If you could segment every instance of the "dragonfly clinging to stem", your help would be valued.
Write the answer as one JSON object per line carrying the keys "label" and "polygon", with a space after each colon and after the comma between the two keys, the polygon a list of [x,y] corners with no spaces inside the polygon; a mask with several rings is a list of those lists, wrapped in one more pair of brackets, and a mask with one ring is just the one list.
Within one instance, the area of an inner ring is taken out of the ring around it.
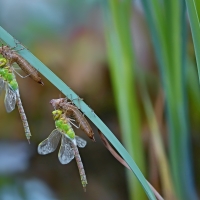
{"label": "dragonfly clinging to stem", "polygon": [[40,76],[37,70],[27,61],[20,55],[14,50],[12,49],[8,46],[3,46],[3,44],[0,48],[0,54],[9,61],[10,66],[12,66],[13,63],[17,63],[18,65],[27,75],[26,77],[28,76],[32,78],[35,81],[42,85],[44,85]]}
{"label": "dragonfly clinging to stem", "polygon": [[55,123],[56,129],[54,129],[51,133],[48,138],[47,138],[38,145],[38,152],[39,154],[44,155],[54,152],[58,145],[60,139],[61,137],[61,144],[58,155],[59,161],[63,164],[68,164],[74,157],[75,159],[78,167],[82,185],[85,192],[86,190],[87,180],[83,165],[81,159],[77,146],[83,148],[86,146],[86,141],[79,137],[75,135],[75,133],[72,128],[70,123],[70,119],[65,116],[61,110],[56,110],[52,112]]}
{"label": "dragonfly clinging to stem", "polygon": [[66,116],[70,117],[72,116],[77,122],[82,130],[86,133],[88,137],[94,141],[95,141],[94,134],[94,133],[90,125],[84,116],[75,105],[72,105],[70,101],[69,103],[67,100],[67,98],[60,98],[58,99],[52,99],[50,102],[50,104],[55,108],[53,109],[58,109],[63,110]]}
{"label": "dragonfly clinging to stem", "polygon": [[16,80],[15,76],[12,70],[12,69],[5,58],[0,58],[0,94],[4,88],[6,91],[4,102],[6,110],[9,113],[15,109],[15,105],[17,104],[17,105],[22,122],[24,129],[26,137],[29,143],[30,143],[30,138],[31,134],[26,116],[24,111],[20,97],[19,91],[18,84]]}

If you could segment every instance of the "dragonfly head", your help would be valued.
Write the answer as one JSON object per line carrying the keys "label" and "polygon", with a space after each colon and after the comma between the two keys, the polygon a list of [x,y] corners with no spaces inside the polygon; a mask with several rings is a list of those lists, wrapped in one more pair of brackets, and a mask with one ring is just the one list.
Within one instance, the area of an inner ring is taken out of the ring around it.
{"label": "dragonfly head", "polygon": [[8,61],[4,58],[0,58],[0,67],[4,67],[4,66],[7,62]]}
{"label": "dragonfly head", "polygon": [[60,110],[56,110],[52,112],[54,120],[58,120],[61,116],[62,115],[62,111]]}

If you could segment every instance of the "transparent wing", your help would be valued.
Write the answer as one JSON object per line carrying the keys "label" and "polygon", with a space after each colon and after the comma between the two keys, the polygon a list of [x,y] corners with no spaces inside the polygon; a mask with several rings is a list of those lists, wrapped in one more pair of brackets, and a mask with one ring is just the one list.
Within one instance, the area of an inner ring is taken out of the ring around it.
{"label": "transparent wing", "polygon": [[48,138],[41,142],[38,146],[38,153],[42,155],[45,155],[53,152],[57,148],[61,135],[61,133],[56,129],[52,131]]}
{"label": "transparent wing", "polygon": [[74,151],[72,147],[71,148],[71,143],[70,139],[66,138],[65,135],[62,135],[62,137],[60,149],[58,155],[59,161],[63,164],[68,164],[74,157]]}
{"label": "transparent wing", "polygon": [[7,112],[9,113],[15,109],[16,101],[16,95],[15,91],[13,91],[11,87],[10,88],[9,84],[6,84],[6,92],[4,102],[6,109]]}
{"label": "transparent wing", "polygon": [[87,142],[85,140],[78,136],[75,136],[76,142],[78,147],[83,148],[86,146]]}
{"label": "transparent wing", "polygon": [[2,91],[5,87],[5,84],[3,79],[1,77],[0,79],[0,95]]}

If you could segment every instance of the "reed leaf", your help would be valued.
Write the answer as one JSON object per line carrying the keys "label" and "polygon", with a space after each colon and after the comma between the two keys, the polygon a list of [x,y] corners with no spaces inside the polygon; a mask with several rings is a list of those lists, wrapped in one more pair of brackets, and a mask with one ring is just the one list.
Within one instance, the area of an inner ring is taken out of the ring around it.
{"label": "reed leaf", "polygon": [[[121,129],[123,141],[126,147],[136,162],[140,169],[144,172],[145,170],[144,159],[144,155],[142,143],[141,138],[141,127],[140,116],[134,82],[135,78],[134,68],[136,67],[135,62],[133,49],[132,45],[132,41],[130,25],[131,13],[131,1],[121,1],[111,0],[109,6],[105,9],[105,16],[104,21],[105,23],[107,50],[109,58],[111,78],[115,96]],[[136,179],[127,171],[127,175],[129,186],[129,193],[130,199],[145,199],[143,190]]]}

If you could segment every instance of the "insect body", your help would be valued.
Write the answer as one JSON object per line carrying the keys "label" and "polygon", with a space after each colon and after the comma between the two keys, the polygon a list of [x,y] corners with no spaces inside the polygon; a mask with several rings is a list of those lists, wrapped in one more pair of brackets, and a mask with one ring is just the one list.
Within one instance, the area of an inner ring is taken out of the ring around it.
{"label": "insect body", "polygon": [[88,137],[94,141],[95,141],[94,134],[94,133],[90,125],[86,119],[83,115],[78,109],[77,107],[73,105],[69,102],[68,103],[66,98],[61,98],[59,99],[52,99],[50,102],[50,103],[54,108],[55,109],[59,109],[63,110],[64,113],[65,111],[66,116],[70,116],[74,117],[77,122],[82,130],[88,135]]}
{"label": "insect body", "polygon": [[31,135],[27,119],[24,111],[20,97],[18,85],[17,81],[16,81],[14,73],[13,74],[12,70],[8,64],[7,66],[7,61],[5,58],[1,58],[0,61],[0,94],[3,89],[7,90],[6,91],[6,93],[5,97],[4,102],[6,109],[7,112],[9,113],[15,109],[15,107],[16,103],[19,111],[19,112],[23,125],[25,132],[25,134],[30,144],[30,137]]}
{"label": "insect body", "polygon": [[75,135],[75,134],[69,122],[69,119],[65,116],[61,110],[56,110],[52,112],[54,120],[55,120],[56,129],[52,131],[48,138],[41,142],[38,146],[38,153],[42,155],[44,155],[54,152],[57,147],[59,141],[62,136],[60,149],[58,155],[59,161],[63,164],[68,164],[74,157],[76,160],[80,175],[82,184],[85,191],[86,191],[87,180],[79,152],[77,146],[83,148],[86,146],[86,141],[79,137]]}
{"label": "insect body", "polygon": [[41,77],[40,77],[38,72],[35,68],[31,66],[31,64],[27,61],[14,50],[7,46],[3,46],[3,44],[1,48],[0,46],[0,54],[2,54],[4,58],[6,58],[9,62],[11,66],[14,62],[18,64],[21,69],[29,76],[34,80],[42,85],[44,85],[44,83],[42,81]]}

